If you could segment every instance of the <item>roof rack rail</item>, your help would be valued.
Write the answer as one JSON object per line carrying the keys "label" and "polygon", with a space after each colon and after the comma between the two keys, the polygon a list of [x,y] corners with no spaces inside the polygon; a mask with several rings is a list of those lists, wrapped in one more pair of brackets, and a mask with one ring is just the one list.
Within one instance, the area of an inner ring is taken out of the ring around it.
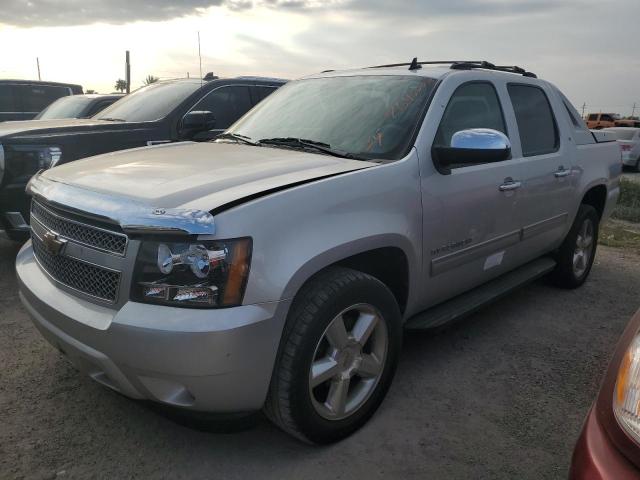
{"label": "roof rack rail", "polygon": [[463,70],[478,69],[484,69],[504,72],[522,75],[528,77],[537,78],[537,75],[522,68],[517,66],[499,66],[487,61],[473,60],[461,60],[439,61],[423,61],[419,62],[415,56],[412,61],[407,63],[401,63],[380,65],[368,67],[366,68],[387,68],[407,66],[409,70],[415,70],[420,69],[422,65],[450,65],[451,69]]}
{"label": "roof rack rail", "polygon": [[403,66],[412,67],[423,65],[444,65],[458,63],[472,63],[474,64],[482,62],[480,61],[459,60],[439,61],[424,61],[418,62],[416,57],[411,62],[403,63],[391,64],[371,66],[365,68],[384,68],[399,67]]}
{"label": "roof rack rail", "polygon": [[486,61],[482,61],[480,62],[455,62],[451,65],[451,69],[461,70],[480,69],[485,69],[509,73],[518,74],[526,77],[537,78],[536,74],[528,71],[518,66],[505,66],[495,65]]}

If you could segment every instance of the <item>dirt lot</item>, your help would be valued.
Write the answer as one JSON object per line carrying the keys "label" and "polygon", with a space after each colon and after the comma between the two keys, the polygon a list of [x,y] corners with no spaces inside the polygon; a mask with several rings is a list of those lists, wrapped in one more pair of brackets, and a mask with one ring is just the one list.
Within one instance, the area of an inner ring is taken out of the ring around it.
{"label": "dirt lot", "polygon": [[554,479],[566,478],[571,451],[613,347],[631,314],[640,306],[640,255],[602,246],[590,280],[578,291],[561,291],[541,283],[534,284],[441,333],[407,336],[400,368],[390,393],[379,412],[364,429],[338,445],[316,448],[300,444],[259,418],[249,428],[233,433],[220,433],[221,426],[214,422],[201,422],[199,431],[151,409],[147,405],[130,401],[77,374],[62,356],[41,339],[18,301],[13,263],[17,247],[0,240],[0,464],[0,478],[298,478],[311,479],[442,478],[451,479],[484,478]]}

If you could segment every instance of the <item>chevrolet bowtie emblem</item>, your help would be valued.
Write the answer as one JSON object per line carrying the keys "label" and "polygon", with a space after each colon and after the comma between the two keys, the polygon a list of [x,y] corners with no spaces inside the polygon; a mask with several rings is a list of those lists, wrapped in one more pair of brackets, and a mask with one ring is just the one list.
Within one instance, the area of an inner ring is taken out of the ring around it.
{"label": "chevrolet bowtie emblem", "polygon": [[62,253],[67,243],[67,240],[60,238],[59,235],[51,231],[47,231],[43,236],[43,242],[46,248],[50,253],[54,255],[58,255]]}

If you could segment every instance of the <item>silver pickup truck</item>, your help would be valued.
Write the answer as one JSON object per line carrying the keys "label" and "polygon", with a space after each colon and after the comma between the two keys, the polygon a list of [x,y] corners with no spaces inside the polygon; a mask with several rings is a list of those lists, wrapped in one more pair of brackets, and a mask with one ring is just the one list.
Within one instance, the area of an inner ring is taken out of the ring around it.
{"label": "silver pickup truck", "polygon": [[192,410],[229,413],[264,411],[280,428],[306,441],[323,444],[348,436],[371,418],[390,386],[400,353],[403,330],[435,328],[467,314],[531,280],[546,275],[559,287],[576,288],[586,280],[595,256],[599,224],[607,218],[618,197],[622,154],[606,133],[591,133],[560,90],[520,68],[472,62],[431,65],[415,62],[339,72],[330,71],[288,83],[249,112],[214,142],[169,144],[108,154],[42,171],[30,181],[32,235],[17,257],[20,297],[43,336],[93,379],[127,396]]}

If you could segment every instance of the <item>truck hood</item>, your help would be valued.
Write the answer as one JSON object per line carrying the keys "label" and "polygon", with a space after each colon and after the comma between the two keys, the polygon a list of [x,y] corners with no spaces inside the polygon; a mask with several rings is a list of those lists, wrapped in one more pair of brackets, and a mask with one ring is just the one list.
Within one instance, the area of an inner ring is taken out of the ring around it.
{"label": "truck hood", "polygon": [[42,135],[47,135],[71,133],[80,131],[101,129],[110,130],[127,128],[132,124],[124,122],[110,122],[101,120],[89,119],[53,119],[45,120],[9,121],[0,123],[0,144],[4,140],[8,138],[27,136],[30,137]]}
{"label": "truck hood", "polygon": [[378,164],[372,162],[351,160],[325,155],[264,146],[260,147],[229,143],[204,143],[184,142],[115,152],[62,165],[44,173],[42,177],[63,184],[108,195],[127,198],[139,204],[160,208],[180,208],[210,211],[242,199],[320,178],[371,167]]}

